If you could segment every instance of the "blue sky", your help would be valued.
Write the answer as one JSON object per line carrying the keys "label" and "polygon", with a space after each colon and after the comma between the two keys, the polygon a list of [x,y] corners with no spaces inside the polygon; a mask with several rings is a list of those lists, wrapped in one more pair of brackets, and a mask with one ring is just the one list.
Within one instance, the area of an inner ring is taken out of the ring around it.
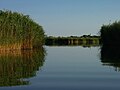
{"label": "blue sky", "polygon": [[41,25],[42,25],[47,35],[62,36],[68,36],[75,35],[80,36],[84,34],[91,34],[93,35],[98,33],[100,29],[100,27],[104,24],[108,24],[120,19],[120,0],[0,0],[0,9],[6,9],[19,12],[25,14],[30,15],[31,18]]}

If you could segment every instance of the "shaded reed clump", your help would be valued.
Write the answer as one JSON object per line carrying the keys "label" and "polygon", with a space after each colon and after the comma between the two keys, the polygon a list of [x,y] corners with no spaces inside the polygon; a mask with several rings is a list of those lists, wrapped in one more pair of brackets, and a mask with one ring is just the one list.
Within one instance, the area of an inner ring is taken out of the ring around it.
{"label": "shaded reed clump", "polygon": [[114,23],[106,25],[103,25],[100,30],[101,42],[102,43],[101,48],[101,62],[105,64],[103,65],[107,65],[115,67],[116,72],[117,71],[120,71],[120,21],[115,21]]}
{"label": "shaded reed clump", "polygon": [[24,15],[20,13],[10,11],[6,10],[7,11],[3,10],[0,10],[0,49],[9,49],[7,50],[12,49],[30,49],[42,46],[44,43],[44,31],[42,27],[43,26],[41,26],[32,20],[28,15]]}
{"label": "shaded reed clump", "polygon": [[102,44],[107,45],[109,44],[114,45],[119,45],[120,43],[120,21],[115,21],[114,23],[107,25],[103,25],[100,30],[101,42]]}

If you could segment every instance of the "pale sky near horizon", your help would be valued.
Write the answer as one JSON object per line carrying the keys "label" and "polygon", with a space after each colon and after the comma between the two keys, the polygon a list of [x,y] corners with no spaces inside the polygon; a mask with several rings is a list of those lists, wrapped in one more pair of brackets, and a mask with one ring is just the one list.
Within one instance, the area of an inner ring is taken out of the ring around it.
{"label": "pale sky near horizon", "polygon": [[98,33],[100,29],[100,27],[104,24],[108,24],[120,19],[120,0],[0,0],[0,8],[1,10],[6,9],[19,12],[25,14],[30,15],[30,17],[42,26],[43,26],[44,29],[46,34],[48,35],[59,36],[69,36],[73,35],[80,36],[84,34],[91,34],[93,35]]}

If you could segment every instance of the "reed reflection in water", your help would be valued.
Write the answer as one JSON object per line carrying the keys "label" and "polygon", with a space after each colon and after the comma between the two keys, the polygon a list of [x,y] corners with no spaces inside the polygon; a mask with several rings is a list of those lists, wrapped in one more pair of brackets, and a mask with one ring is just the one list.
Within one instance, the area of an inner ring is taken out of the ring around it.
{"label": "reed reflection in water", "polygon": [[112,66],[115,68],[115,71],[120,71],[120,49],[119,45],[103,45],[101,48],[101,63],[102,61],[103,65]]}
{"label": "reed reflection in water", "polygon": [[30,81],[27,79],[35,76],[36,76],[36,71],[37,71],[42,67],[45,60],[45,57],[46,53],[44,48],[40,48],[39,50],[21,50],[7,51],[3,50],[5,51],[0,51],[0,86],[13,86],[22,85],[26,85],[30,84]]}

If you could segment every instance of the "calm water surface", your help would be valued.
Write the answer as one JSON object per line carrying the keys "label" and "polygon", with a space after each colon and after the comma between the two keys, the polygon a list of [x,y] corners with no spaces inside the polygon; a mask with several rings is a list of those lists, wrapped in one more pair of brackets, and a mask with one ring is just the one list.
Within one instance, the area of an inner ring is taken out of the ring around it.
{"label": "calm water surface", "polygon": [[[25,73],[27,72],[28,77],[24,75],[23,74],[19,79],[19,81],[15,81],[15,83],[21,83],[15,85],[9,83],[13,83],[11,78],[7,86],[5,83],[6,82],[0,81],[0,86],[1,84],[0,90],[45,90],[120,90],[120,72],[115,70],[117,69],[116,68],[112,66],[106,65],[100,61],[100,52],[99,47],[88,48],[84,48],[79,46],[75,47],[69,47],[65,46],[57,47],[49,47],[47,46],[45,47],[47,54],[45,57],[39,56],[37,56],[37,58],[33,58],[34,56],[33,54],[31,58],[25,57],[31,60],[29,63],[34,63],[28,70],[29,72],[25,71],[24,68],[22,68],[22,72],[20,73]],[[36,68],[35,66],[37,61],[34,62],[33,60],[35,59],[35,60],[42,57],[43,58],[46,60],[40,64],[39,65],[39,69],[38,67]],[[0,76],[0,80],[5,80],[2,78],[6,78],[4,76]],[[15,73],[14,75],[19,74],[21,74],[17,72],[18,68]],[[3,70],[4,72],[6,68],[4,68],[4,70]],[[23,67],[21,64],[20,68],[21,67]],[[2,68],[1,71],[3,68],[1,66],[0,68]],[[28,64],[27,68],[29,66]],[[23,76],[25,77],[23,78],[22,76]],[[18,80],[17,76],[16,77]],[[32,67],[32,71],[31,69]]]}

